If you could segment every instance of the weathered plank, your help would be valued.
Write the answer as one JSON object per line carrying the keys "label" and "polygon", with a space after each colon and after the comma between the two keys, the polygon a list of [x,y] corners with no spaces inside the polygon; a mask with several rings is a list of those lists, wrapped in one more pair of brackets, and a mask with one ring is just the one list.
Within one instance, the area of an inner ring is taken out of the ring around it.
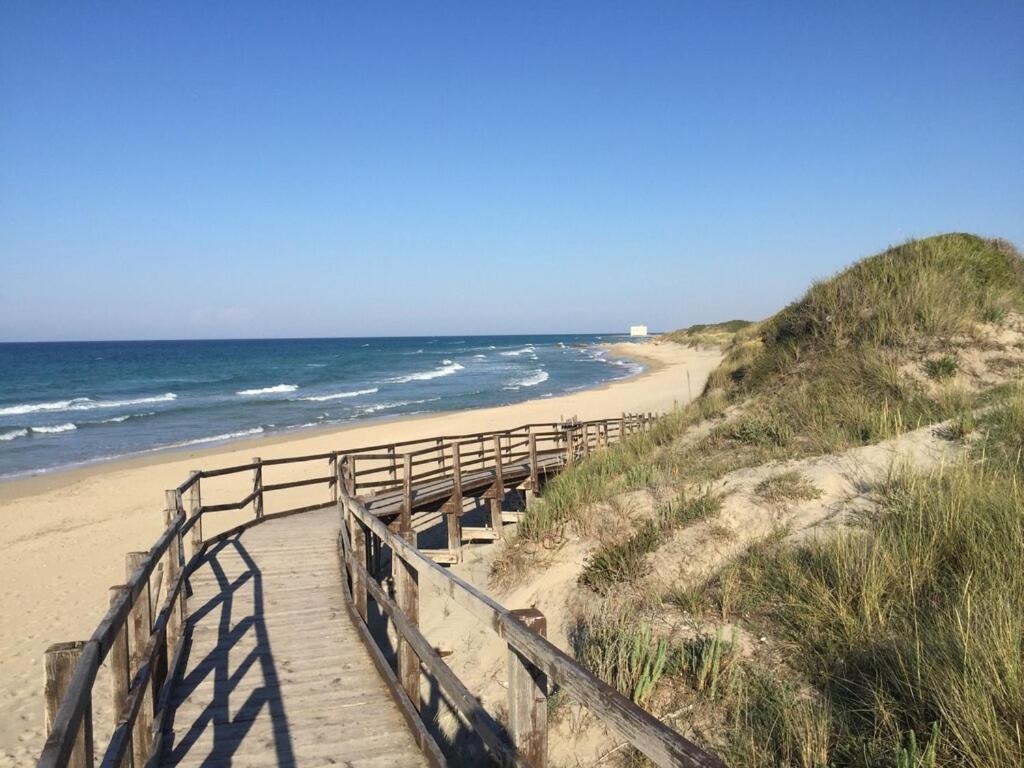
{"label": "weathered plank", "polygon": [[193,575],[186,634],[188,654],[174,682],[163,732],[160,765],[284,765],[422,766],[428,765],[345,608],[343,586],[336,550],[340,528],[337,509],[266,521],[211,546]]}

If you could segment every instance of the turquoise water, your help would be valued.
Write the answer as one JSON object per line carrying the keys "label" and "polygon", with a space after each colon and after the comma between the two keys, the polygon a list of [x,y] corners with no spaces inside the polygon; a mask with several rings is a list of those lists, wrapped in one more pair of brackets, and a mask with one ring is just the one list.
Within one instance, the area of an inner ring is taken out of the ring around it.
{"label": "turquoise water", "polygon": [[0,477],[9,477],[148,452],[218,444],[229,440],[384,417],[499,405],[584,389],[640,372],[639,364],[608,355],[597,345],[624,340],[618,336],[569,335],[565,336],[494,336],[204,341],[31,343],[0,344]]}

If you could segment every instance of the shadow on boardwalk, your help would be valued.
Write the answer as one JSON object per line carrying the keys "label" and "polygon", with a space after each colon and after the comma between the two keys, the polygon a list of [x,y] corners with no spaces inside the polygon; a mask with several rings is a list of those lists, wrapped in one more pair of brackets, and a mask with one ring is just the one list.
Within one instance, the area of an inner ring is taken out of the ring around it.
{"label": "shadow on boardwalk", "polygon": [[[264,707],[273,722],[273,747],[278,765],[291,765],[295,762],[280,686],[265,622],[262,574],[238,534],[215,545],[205,557],[200,568],[208,568],[215,576],[220,591],[192,610],[188,620],[185,653],[191,655],[197,625],[216,620],[217,639],[211,650],[197,663],[188,665],[188,672],[175,681],[173,702],[177,704],[197,691],[205,681],[213,680],[213,696],[189,723],[177,722],[180,710],[172,708],[167,728],[172,731],[185,730],[164,757],[168,763],[177,764],[185,757],[203,732],[212,727],[212,757],[228,762],[235,754]],[[225,550],[231,550],[246,566],[242,573],[230,577],[220,560]],[[233,716],[229,714],[231,695],[245,681],[252,679],[255,683]],[[231,651],[245,639],[252,637],[256,641],[235,664]],[[236,594],[243,590],[251,592],[251,599],[236,600]]]}

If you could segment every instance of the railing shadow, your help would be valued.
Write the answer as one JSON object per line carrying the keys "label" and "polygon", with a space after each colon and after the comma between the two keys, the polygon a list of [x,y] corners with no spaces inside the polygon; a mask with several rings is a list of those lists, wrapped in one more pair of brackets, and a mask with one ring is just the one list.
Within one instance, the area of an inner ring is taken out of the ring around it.
{"label": "railing shadow", "polygon": [[[193,651],[193,638],[197,628],[217,622],[217,638],[213,649],[186,674],[187,662],[182,664],[173,685],[171,707],[165,729],[170,732],[181,732],[180,737],[168,741],[160,764],[176,764],[187,756],[192,759],[199,757],[203,765],[222,762],[229,763],[264,708],[268,710],[277,762],[280,766],[294,763],[294,753],[264,616],[263,581],[261,571],[241,541],[241,534],[236,534],[212,545],[196,569],[197,574],[208,568],[218,581],[219,591],[203,605],[191,608],[184,639],[186,660]],[[179,723],[179,704],[212,677],[213,695],[192,722]],[[246,588],[252,588],[252,611],[239,617],[235,598]],[[199,756],[190,753],[204,733],[212,727],[212,746],[208,754]],[[242,703],[232,706],[232,695],[242,682],[255,679],[256,684]],[[242,659],[232,658],[231,651],[245,639],[252,631],[255,645]],[[232,579],[222,559],[238,556],[244,565],[242,573]]]}

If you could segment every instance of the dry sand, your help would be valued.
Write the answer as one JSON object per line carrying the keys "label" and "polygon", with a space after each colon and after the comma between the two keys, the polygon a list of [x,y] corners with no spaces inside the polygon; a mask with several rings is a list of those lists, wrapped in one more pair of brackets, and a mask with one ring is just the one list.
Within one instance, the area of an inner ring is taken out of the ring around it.
{"label": "dry sand", "polygon": [[[42,654],[50,643],[88,638],[107,608],[109,586],[125,581],[124,553],[149,548],[163,525],[163,489],[176,487],[193,468],[208,469],[246,463],[255,455],[267,458],[313,454],[441,434],[469,433],[567,417],[600,418],[624,412],[665,411],[699,394],[710,371],[721,360],[718,351],[649,344],[618,345],[614,352],[642,359],[649,367],[643,375],[592,390],[500,407],[370,423],[362,426],[239,442],[202,451],[166,453],[0,484],[0,550],[0,767],[31,763],[42,744]],[[277,503],[288,506],[325,499],[323,486],[288,492]],[[97,701],[98,733],[105,733],[110,713]],[[223,501],[242,496],[241,487],[227,485],[210,492],[224,493]],[[284,466],[272,481],[294,479],[299,471]],[[308,467],[302,477],[326,474],[324,466]],[[224,529],[238,521],[236,513],[223,513]],[[106,688],[98,688],[98,698],[105,699]],[[210,503],[204,483],[204,502]],[[268,498],[267,512],[275,511]]]}

